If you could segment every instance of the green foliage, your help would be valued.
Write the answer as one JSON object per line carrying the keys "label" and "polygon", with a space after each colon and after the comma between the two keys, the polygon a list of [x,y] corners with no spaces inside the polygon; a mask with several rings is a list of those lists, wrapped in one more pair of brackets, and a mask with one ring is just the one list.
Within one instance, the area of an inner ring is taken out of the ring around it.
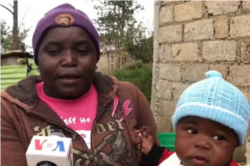
{"label": "green foliage", "polygon": [[149,38],[146,35],[146,27],[142,26],[142,22],[137,22],[134,16],[135,13],[144,10],[142,6],[136,3],[136,1],[101,1],[99,6],[95,6],[95,8],[98,12],[98,18],[97,22],[99,27],[98,30],[100,31],[103,50],[108,50],[108,47],[114,47],[118,52],[120,51],[127,52],[130,57],[135,59],[140,60],[145,63],[150,63],[153,59],[153,37],[152,33]]}
{"label": "green foliage", "polygon": [[110,74],[114,76],[119,80],[122,81],[130,82],[137,86],[142,92],[146,97],[149,103],[150,103],[151,99],[151,95],[152,79],[152,64],[144,64],[141,62],[137,62],[115,71]]}
{"label": "green foliage", "polygon": [[97,24],[98,24],[101,35],[102,42],[104,46],[113,46],[118,50],[124,50],[124,45],[127,41],[132,39],[135,35],[139,29],[137,23],[136,19],[134,17],[135,12],[142,10],[144,10],[142,6],[137,4],[136,1],[100,1],[100,5],[96,6],[95,7],[95,8],[98,12],[98,17]]}
{"label": "green foliage", "polygon": [[[5,51],[7,51],[11,49],[12,42],[13,38],[12,29],[7,25],[6,21],[2,20],[0,21],[1,33],[1,41],[2,49]],[[29,29],[21,29],[19,32],[19,43],[22,44],[23,44],[25,39],[27,38],[28,34],[29,30],[30,32],[30,27]],[[24,45],[25,49],[26,48],[30,46]]]}
{"label": "green foliage", "polygon": [[1,30],[1,46],[2,48],[0,49],[6,50],[10,50],[12,41],[12,36],[11,32],[12,33],[9,26],[8,27],[6,22],[1,20],[0,24]]}
{"label": "green foliage", "polygon": [[137,60],[141,60],[144,63],[149,63],[153,61],[153,35],[151,35],[151,36],[147,38],[145,37],[135,39],[138,41],[134,42],[136,43],[130,42],[126,44],[126,49],[128,53],[129,53],[131,57]]}

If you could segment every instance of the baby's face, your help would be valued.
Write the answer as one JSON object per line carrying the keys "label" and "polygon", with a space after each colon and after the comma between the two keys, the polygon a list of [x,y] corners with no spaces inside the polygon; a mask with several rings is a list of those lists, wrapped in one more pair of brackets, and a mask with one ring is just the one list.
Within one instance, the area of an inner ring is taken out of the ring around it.
{"label": "baby's face", "polygon": [[176,136],[175,149],[178,156],[182,162],[184,166],[224,166],[231,161],[232,156],[234,151],[237,146],[237,138],[235,133],[229,128],[221,124],[207,119],[196,117],[190,117],[192,116],[181,119],[177,126],[176,132]]}

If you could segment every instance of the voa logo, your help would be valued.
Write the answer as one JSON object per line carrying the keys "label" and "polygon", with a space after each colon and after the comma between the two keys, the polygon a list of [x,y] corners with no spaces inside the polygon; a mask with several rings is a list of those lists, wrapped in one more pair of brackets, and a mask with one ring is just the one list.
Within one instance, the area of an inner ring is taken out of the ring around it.
{"label": "voa logo", "polygon": [[63,141],[58,141],[54,140],[56,141],[48,140],[43,140],[35,139],[35,150],[50,151],[65,152],[65,149]]}

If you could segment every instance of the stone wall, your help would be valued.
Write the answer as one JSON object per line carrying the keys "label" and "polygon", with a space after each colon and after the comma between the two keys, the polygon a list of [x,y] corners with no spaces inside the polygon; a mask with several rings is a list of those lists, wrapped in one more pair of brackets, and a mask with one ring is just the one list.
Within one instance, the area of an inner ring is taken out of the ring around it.
{"label": "stone wall", "polygon": [[158,132],[169,132],[173,131],[171,125],[170,119],[174,111],[175,106],[179,97],[183,90],[191,84],[204,78],[207,70],[214,69],[220,71],[225,79],[240,88],[248,97],[250,102],[250,1],[225,1],[221,2],[209,1],[172,1],[155,1],[154,46],[153,82],[152,95],[152,107],[158,126]]}
{"label": "stone wall", "polygon": [[[228,2],[181,2],[156,2],[155,6],[158,8],[156,14],[155,45],[157,45],[154,51],[154,76],[153,103],[158,107],[154,107],[154,111],[157,115],[159,121],[161,116],[172,116],[173,109],[169,105],[175,105],[180,95],[185,88],[191,84],[204,78],[204,73],[210,69],[214,69],[220,71],[225,79],[237,86],[247,94],[250,93],[250,15],[250,2],[236,2],[232,1]],[[164,129],[159,128],[160,132],[170,131],[164,123]],[[167,109],[164,105],[168,106]]]}

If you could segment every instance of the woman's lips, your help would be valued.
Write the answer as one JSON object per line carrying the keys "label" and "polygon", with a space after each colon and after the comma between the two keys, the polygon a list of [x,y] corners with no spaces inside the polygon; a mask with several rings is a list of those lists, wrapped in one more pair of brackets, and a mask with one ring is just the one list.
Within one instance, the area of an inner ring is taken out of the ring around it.
{"label": "woman's lips", "polygon": [[72,85],[78,82],[80,79],[79,77],[72,77],[69,76],[65,77],[60,77],[59,79],[62,84],[68,85]]}

